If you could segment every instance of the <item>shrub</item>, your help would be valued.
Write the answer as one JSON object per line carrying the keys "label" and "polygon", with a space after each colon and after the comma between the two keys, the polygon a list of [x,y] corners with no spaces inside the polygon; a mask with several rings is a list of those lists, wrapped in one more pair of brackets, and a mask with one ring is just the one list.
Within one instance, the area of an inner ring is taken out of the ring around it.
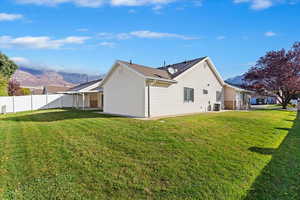
{"label": "shrub", "polygon": [[30,95],[31,93],[30,89],[28,88],[21,88],[21,94],[24,95]]}
{"label": "shrub", "polygon": [[8,96],[7,88],[8,86],[8,82],[6,78],[2,75],[0,73],[0,96]]}

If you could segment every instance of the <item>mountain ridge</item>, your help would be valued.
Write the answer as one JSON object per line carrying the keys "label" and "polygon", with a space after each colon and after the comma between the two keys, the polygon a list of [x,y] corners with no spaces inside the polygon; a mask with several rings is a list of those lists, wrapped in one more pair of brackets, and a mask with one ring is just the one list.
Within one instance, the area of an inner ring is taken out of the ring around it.
{"label": "mountain ridge", "polygon": [[100,78],[104,76],[102,75],[90,75],[83,73],[78,73],[61,71],[57,71],[49,69],[42,69],[32,68],[24,66],[19,66],[19,69],[14,73],[13,78],[20,82],[20,85],[24,87],[32,87],[53,86],[70,87],[90,81],[99,79]]}

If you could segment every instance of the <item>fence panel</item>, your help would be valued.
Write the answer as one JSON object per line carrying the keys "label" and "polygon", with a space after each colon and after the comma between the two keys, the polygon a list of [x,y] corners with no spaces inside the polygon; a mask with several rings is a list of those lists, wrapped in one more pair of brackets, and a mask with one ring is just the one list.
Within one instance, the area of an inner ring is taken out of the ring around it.
{"label": "fence panel", "polygon": [[47,106],[47,100],[46,96],[48,95],[32,95],[32,98],[33,110],[46,109],[47,109],[46,104]]}
{"label": "fence panel", "polygon": [[73,96],[71,95],[63,95],[62,97],[63,107],[68,108],[74,107],[73,106]]}
{"label": "fence panel", "polygon": [[0,113],[13,112],[14,112],[13,103],[13,97],[0,97]]}
{"label": "fence panel", "polygon": [[0,97],[0,113],[9,113],[26,111],[43,109],[58,108],[68,108],[72,107],[73,103],[73,96],[71,95],[57,94],[53,94],[49,95],[30,95],[26,96],[4,97]]}
{"label": "fence panel", "polygon": [[54,95],[48,95],[47,98],[47,102],[48,102],[46,106],[47,106],[47,110],[49,108],[62,108],[62,98],[63,100],[62,96],[64,95],[58,94]]}
{"label": "fence panel", "polygon": [[18,112],[27,111],[31,110],[31,96],[15,96],[14,98],[13,96],[14,105],[15,109],[14,107],[14,112]]}

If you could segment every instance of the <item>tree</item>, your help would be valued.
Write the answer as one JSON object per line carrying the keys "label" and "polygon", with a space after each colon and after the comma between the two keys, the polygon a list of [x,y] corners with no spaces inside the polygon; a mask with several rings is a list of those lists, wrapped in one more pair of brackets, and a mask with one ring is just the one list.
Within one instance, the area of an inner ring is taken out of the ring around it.
{"label": "tree", "polygon": [[21,94],[24,95],[30,95],[31,93],[30,89],[28,88],[21,88]]}
{"label": "tree", "polygon": [[246,84],[244,85],[249,89],[251,89],[262,95],[269,95],[276,96],[283,108],[286,109],[288,104],[292,98],[296,94],[300,91],[300,42],[296,42],[288,52],[284,49],[277,51],[273,51],[267,52],[265,56],[261,57],[257,62],[255,66],[250,69],[245,75],[244,80]]}
{"label": "tree", "polygon": [[12,78],[9,82],[8,87],[8,92],[9,96],[17,96],[22,95],[21,90],[20,84],[17,80],[13,79]]}
{"label": "tree", "polygon": [[18,66],[16,64],[5,55],[0,52],[0,74],[1,74],[5,77],[10,78],[14,73],[17,70]]}
{"label": "tree", "polygon": [[8,82],[6,78],[2,75],[0,73],[0,96],[6,96],[8,95],[7,91],[7,87],[8,83],[7,85]]}

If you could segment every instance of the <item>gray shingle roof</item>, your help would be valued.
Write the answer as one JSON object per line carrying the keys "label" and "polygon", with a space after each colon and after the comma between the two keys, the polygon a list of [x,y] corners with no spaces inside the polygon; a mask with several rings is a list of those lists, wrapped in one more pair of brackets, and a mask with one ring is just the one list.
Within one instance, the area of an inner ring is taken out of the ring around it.
{"label": "gray shingle roof", "polygon": [[158,68],[159,69],[163,70],[168,71],[168,67],[169,69],[170,67],[176,70],[176,72],[172,74],[169,73],[172,78],[175,78],[176,77],[187,70],[192,67],[199,62],[207,58],[208,57],[203,57],[199,58],[178,63]]}

